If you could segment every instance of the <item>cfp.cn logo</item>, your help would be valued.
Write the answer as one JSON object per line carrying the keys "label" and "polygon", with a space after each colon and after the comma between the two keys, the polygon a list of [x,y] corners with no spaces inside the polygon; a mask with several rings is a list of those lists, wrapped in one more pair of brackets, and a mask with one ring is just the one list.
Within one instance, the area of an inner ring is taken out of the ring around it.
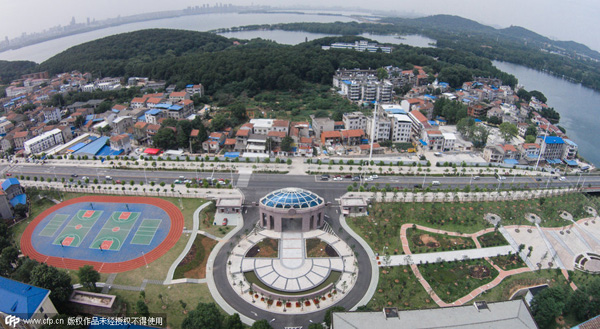
{"label": "cfp.cn logo", "polygon": [[18,317],[13,315],[9,315],[5,317],[5,324],[10,326],[12,327],[16,327],[19,322],[20,324],[21,319]]}

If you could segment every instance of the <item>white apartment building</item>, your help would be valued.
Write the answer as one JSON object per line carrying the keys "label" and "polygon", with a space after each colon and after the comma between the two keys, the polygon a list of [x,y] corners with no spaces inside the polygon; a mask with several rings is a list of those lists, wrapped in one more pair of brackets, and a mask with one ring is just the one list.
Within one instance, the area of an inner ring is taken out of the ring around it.
{"label": "white apartment building", "polygon": [[43,111],[44,119],[48,121],[60,121],[61,119],[61,110],[58,108],[45,108]]}
{"label": "white apartment building", "polygon": [[270,119],[251,119],[250,122],[253,126],[253,130],[255,134],[263,135],[267,135],[271,131],[281,132],[285,132],[287,136],[289,129],[289,121],[284,120]]}
{"label": "white apartment building", "polygon": [[57,128],[52,130],[28,140],[24,142],[23,146],[26,154],[37,154],[42,152],[57,145],[63,144],[64,142],[62,131]]}
{"label": "white apartment building", "polygon": [[371,119],[367,121],[367,128],[366,133],[369,137],[369,139],[376,142],[390,140],[390,135],[392,128],[392,123],[390,119],[382,116],[379,116],[376,120],[375,124],[375,128],[373,132],[373,120]]}
{"label": "white apartment building", "polygon": [[443,150],[446,151],[453,151],[456,143],[456,138],[455,134],[451,133],[442,133],[444,139],[444,143]]}
{"label": "white apartment building", "polygon": [[407,114],[388,114],[387,115],[390,120],[392,124],[392,128],[390,136],[390,140],[394,143],[403,143],[410,142],[412,121]]}
{"label": "white apartment building", "polygon": [[353,130],[360,129],[366,130],[368,118],[361,112],[356,111],[358,112],[344,113],[342,119],[343,120],[345,129],[349,130]]}

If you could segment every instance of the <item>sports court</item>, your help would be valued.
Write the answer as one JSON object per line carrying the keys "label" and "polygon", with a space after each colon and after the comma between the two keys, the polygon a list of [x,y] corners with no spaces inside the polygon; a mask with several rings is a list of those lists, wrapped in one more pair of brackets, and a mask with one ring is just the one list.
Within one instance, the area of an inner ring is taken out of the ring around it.
{"label": "sports court", "polygon": [[75,269],[87,264],[93,265],[99,272],[114,273],[130,270],[152,262],[169,250],[178,241],[183,229],[183,216],[175,205],[162,199],[141,197],[88,196],[68,200],[49,208],[33,220],[26,229],[21,239],[21,247],[24,254],[34,259],[57,267]]}

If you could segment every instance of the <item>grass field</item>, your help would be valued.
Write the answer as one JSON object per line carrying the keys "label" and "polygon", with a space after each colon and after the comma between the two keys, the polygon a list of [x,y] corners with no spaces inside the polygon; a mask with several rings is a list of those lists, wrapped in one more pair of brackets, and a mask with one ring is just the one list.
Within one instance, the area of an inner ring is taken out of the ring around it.
{"label": "grass field", "polygon": [[[206,284],[178,284],[170,286],[154,285],[147,285],[145,291],[147,305],[151,314],[166,314],[168,327],[173,328],[181,328],[181,323],[187,315],[183,313],[183,309],[179,301],[180,299],[187,304],[186,308],[188,311],[194,309],[199,302],[214,302],[212,297]],[[128,315],[133,316],[136,302],[140,299],[140,294],[136,291],[117,290],[113,289],[110,294],[115,294],[128,304]],[[162,295],[162,301],[158,296]]]}
{"label": "grass field", "polygon": [[[590,205],[598,209],[598,199],[594,197],[587,197],[578,193],[571,193],[563,196],[547,197],[536,199],[513,201],[477,202],[414,203],[410,202],[380,203],[375,203],[370,210],[369,216],[359,217],[348,217],[347,222],[351,228],[367,241],[374,250],[381,250],[385,246],[392,250],[397,249],[401,250],[400,231],[401,225],[408,223],[420,224],[429,227],[460,233],[473,233],[493,226],[483,219],[486,213],[496,213],[502,218],[502,225],[521,224],[528,224],[525,218],[526,213],[537,213],[542,219],[542,226],[551,227],[559,227],[569,223],[558,216],[559,212],[563,210],[570,212],[577,219],[587,217],[584,207]],[[398,192],[396,200],[403,201],[403,192]]]}
{"label": "grass field", "polygon": [[479,286],[489,283],[498,275],[498,271],[483,259],[472,260],[419,265],[419,269],[425,280],[427,280],[438,296],[445,302],[450,303],[466,295]]}
{"label": "grass field", "polygon": [[510,270],[524,267],[528,267],[517,254],[511,254],[509,255],[503,255],[489,258],[491,261],[503,270]]}
{"label": "grass field", "polygon": [[518,290],[525,287],[541,285],[542,284],[567,286],[567,283],[560,271],[556,269],[546,269],[539,271],[522,273],[505,278],[500,284],[493,288],[476,297],[473,301],[481,301],[494,302],[507,300]]}
{"label": "grass field", "polygon": [[496,246],[508,245],[508,243],[502,234],[498,232],[490,232],[477,237],[477,238],[483,248]]}
{"label": "grass field", "polygon": [[375,294],[367,306],[372,309],[376,310],[380,310],[384,307],[393,306],[403,310],[409,309],[432,308],[438,307],[418,281],[409,267],[403,266],[396,266],[379,270],[379,282]]}

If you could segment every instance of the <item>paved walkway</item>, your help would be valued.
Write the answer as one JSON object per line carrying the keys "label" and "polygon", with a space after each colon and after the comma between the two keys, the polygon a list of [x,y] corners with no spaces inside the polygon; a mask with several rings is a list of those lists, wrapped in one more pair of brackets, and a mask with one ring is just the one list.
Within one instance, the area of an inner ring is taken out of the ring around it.
{"label": "paved walkway", "polygon": [[384,262],[384,257],[380,257],[381,264],[379,264],[380,267],[387,266],[398,266],[414,264],[419,264],[458,261],[472,259],[478,259],[492,257],[516,252],[509,244],[504,246],[459,250],[442,252],[424,253],[408,255],[394,255],[390,256],[390,264],[388,265]]}
{"label": "paved walkway", "polygon": [[181,253],[173,263],[169,269],[166,277],[165,282],[172,282],[175,270],[179,264],[188,253],[192,246],[195,240],[198,233],[199,225],[200,221],[199,217],[201,211],[212,202],[206,202],[196,209],[193,215],[193,227],[188,241],[185,247]]}
{"label": "paved walkway", "polygon": [[558,256],[556,251],[548,239],[545,235],[543,230],[541,228],[538,223],[534,223],[547,248],[550,254],[551,258],[560,269],[564,269],[565,267],[564,265]]}

